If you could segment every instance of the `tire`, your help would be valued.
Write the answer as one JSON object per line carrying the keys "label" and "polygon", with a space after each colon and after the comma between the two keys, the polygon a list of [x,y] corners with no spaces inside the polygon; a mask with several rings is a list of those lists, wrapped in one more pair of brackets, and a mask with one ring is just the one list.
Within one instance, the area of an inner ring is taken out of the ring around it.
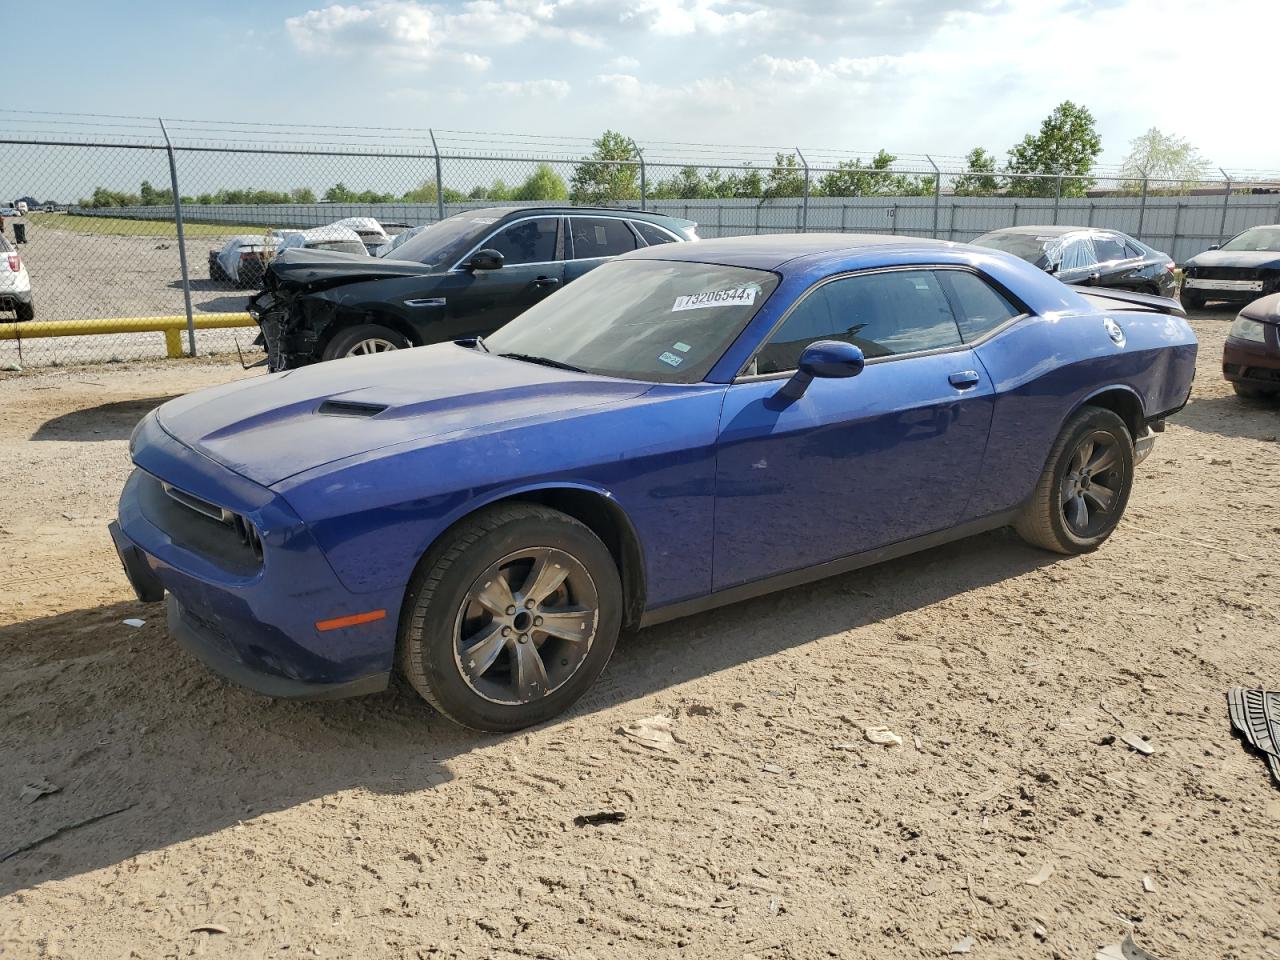
{"label": "tire", "polygon": [[361,324],[341,329],[336,332],[326,345],[322,353],[321,359],[326,361],[350,356],[365,355],[399,349],[407,349],[413,346],[412,342],[402,334],[388,327],[378,324]]}
{"label": "tire", "polygon": [[[617,566],[607,548],[587,526],[564,514],[535,504],[516,503],[486,508],[457,526],[421,560],[412,578],[401,616],[397,656],[401,673],[428,704],[456,723],[479,731],[508,732],[541,723],[567,710],[595,681],[614,651],[622,620],[623,598]],[[576,641],[543,631],[542,613],[550,620],[559,611],[558,620]],[[531,608],[525,608],[525,594],[536,597],[551,583],[559,584]],[[467,647],[488,662],[463,661]],[[521,668],[534,657],[543,670]],[[556,580],[565,566],[573,571]]]}
{"label": "tire", "polygon": [[1264,387],[1258,387],[1237,382],[1232,382],[1232,386],[1236,394],[1243,399],[1258,400],[1271,398],[1277,395],[1277,391],[1269,390]]}
{"label": "tire", "polygon": [[1206,299],[1203,293],[1188,290],[1184,288],[1180,294],[1180,299],[1182,304],[1185,309],[1203,309],[1206,303]]}
{"label": "tire", "polygon": [[15,304],[15,314],[17,322],[29,322],[33,320],[35,316],[34,305],[34,300],[24,302],[18,300]]}
{"label": "tire", "polygon": [[[1123,420],[1110,410],[1086,406],[1071,417],[1055,442],[1035,490],[1015,524],[1018,534],[1029,544],[1062,554],[1078,554],[1096,550],[1112,533],[1122,517],[1131,492],[1135,468],[1133,440]],[[1086,475],[1080,476],[1080,466],[1094,464]],[[1083,524],[1079,523],[1081,503],[1084,507]],[[1108,449],[1112,455],[1102,462]]]}

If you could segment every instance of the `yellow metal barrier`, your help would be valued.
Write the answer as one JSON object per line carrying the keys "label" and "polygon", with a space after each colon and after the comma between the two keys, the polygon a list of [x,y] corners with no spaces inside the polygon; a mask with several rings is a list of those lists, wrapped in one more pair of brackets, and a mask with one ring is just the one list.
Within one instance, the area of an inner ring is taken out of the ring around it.
{"label": "yellow metal barrier", "polygon": [[[183,316],[157,316],[153,317],[135,317],[8,323],[0,323],[0,340],[148,332],[160,332],[164,334],[167,354],[171,359],[183,356],[181,334],[187,330],[187,318]],[[248,313],[217,313],[193,317],[195,329],[212,329],[256,326]]]}

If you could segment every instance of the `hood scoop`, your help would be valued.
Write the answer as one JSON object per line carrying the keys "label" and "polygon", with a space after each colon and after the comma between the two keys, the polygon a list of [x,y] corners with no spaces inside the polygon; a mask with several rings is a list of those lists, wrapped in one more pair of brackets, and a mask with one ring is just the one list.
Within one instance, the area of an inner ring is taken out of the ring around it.
{"label": "hood scoop", "polygon": [[316,412],[322,415],[363,418],[370,418],[388,409],[388,405],[364,402],[331,399],[323,401]]}

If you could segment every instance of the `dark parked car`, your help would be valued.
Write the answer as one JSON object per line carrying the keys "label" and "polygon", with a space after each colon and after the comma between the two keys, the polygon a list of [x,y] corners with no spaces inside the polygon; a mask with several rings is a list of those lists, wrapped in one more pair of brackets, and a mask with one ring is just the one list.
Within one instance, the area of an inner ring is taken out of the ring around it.
{"label": "dark parked car", "polygon": [[1120,289],[1169,297],[1178,296],[1174,262],[1169,256],[1121,232],[1105,229],[1070,226],[1020,226],[993,231],[977,238],[974,244],[1011,253],[1054,275],[1064,283]]}
{"label": "dark parked car", "polygon": [[477,209],[439,221],[405,241],[388,256],[373,258],[307,251],[283,251],[266,270],[265,290],[250,302],[249,311],[261,327],[270,369],[276,371],[348,356],[382,352],[491,333],[542,298],[614,256],[650,246],[697,239],[695,222],[631,210],[521,207]]}
{"label": "dark parked car", "polygon": [[351,359],[212,388],[170,401],[141,421],[129,445],[136,468],[124,488],[112,534],[130,580],[144,601],[168,599],[169,635],[218,672],[271,696],[347,696],[385,689],[394,668],[441,712],[470,727],[506,731],[547,720],[580,698],[604,667],[623,628],[663,622],[1011,524],[1031,544],[1068,555],[1096,550],[1120,524],[1139,463],[1168,417],[1186,404],[1195,366],[1196,340],[1176,302],[1133,293],[1069,288],[1017,258],[965,245],[883,236],[794,234],[651,246],[605,264],[484,339]]}
{"label": "dark parked car", "polygon": [[1280,290],[1280,225],[1251,227],[1219,247],[1215,245],[1188,260],[1184,265],[1182,300],[1188,307],[1202,307],[1207,301],[1218,300],[1236,303],[1246,303]]}
{"label": "dark parked car", "polygon": [[1249,303],[1241,310],[1229,331],[1224,349],[1223,360],[1224,377],[1230,382],[1238,395],[1249,398],[1280,397],[1280,292]]}

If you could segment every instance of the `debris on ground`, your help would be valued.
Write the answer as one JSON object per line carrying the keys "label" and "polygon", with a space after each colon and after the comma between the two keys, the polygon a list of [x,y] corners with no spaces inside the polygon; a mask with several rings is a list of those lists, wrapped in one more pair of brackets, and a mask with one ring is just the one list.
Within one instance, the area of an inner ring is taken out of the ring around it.
{"label": "debris on ground", "polygon": [[41,797],[59,792],[62,788],[43,778],[31,782],[25,783],[19,792],[19,798],[23,804],[32,804]]}
{"label": "debris on ground", "polygon": [[137,628],[141,627],[145,624],[145,620],[137,618],[127,618],[122,621],[123,624],[132,627]]}
{"label": "debris on ground", "polygon": [[659,715],[631,722],[620,728],[619,732],[643,746],[659,752],[668,753],[674,749],[675,741],[672,731],[672,720],[668,717]]}
{"label": "debris on ground", "polygon": [[1137,945],[1133,939],[1132,934],[1127,934],[1121,943],[1109,945],[1096,952],[1093,960],[1158,960],[1152,954]]}
{"label": "debris on ground", "polygon": [[1044,884],[1053,874],[1055,869],[1052,863],[1046,861],[1035,874],[1024,881],[1025,884],[1038,887]]}
{"label": "debris on ground", "polygon": [[1235,687],[1228,692],[1228,708],[1232,726],[1243,739],[1266,759],[1276,785],[1280,787],[1280,691]]}
{"label": "debris on ground", "polygon": [[622,811],[602,811],[594,813],[575,816],[574,821],[576,826],[581,827],[620,823],[626,820],[627,814]]}
{"label": "debris on ground", "polygon": [[229,929],[223,925],[211,922],[198,925],[192,928],[189,932],[194,933],[204,932],[214,934],[230,934]]}
{"label": "debris on ground", "polygon": [[975,942],[974,937],[970,935],[965,937],[951,946],[949,953],[954,955],[959,954],[967,954],[972,948]]}
{"label": "debris on ground", "polygon": [[869,742],[886,746],[901,746],[903,742],[902,737],[886,727],[880,726],[865,727],[864,736]]}
{"label": "debris on ground", "polygon": [[1150,756],[1156,751],[1149,741],[1138,735],[1133,733],[1126,732],[1121,734],[1119,739],[1133,750],[1144,756]]}
{"label": "debris on ground", "polygon": [[1155,893],[1155,884],[1149,876],[1144,875],[1142,879],[1142,887],[1145,893]]}
{"label": "debris on ground", "polygon": [[782,774],[786,771],[780,766],[772,763],[765,763],[762,767],[763,772],[774,774]]}

